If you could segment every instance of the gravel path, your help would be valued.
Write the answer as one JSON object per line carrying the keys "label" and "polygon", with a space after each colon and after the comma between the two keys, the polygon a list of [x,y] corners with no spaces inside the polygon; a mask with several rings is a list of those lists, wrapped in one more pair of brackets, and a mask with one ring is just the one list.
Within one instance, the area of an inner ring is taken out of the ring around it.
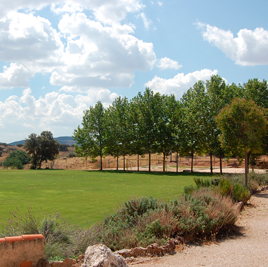
{"label": "gravel path", "polygon": [[235,237],[231,237],[210,245],[194,246],[186,246],[184,250],[175,254],[157,258],[140,258],[129,264],[129,266],[144,267],[179,267],[206,266],[227,266],[238,267],[268,266],[268,191],[264,191],[251,197],[249,204],[244,209],[240,215],[236,225],[238,226],[239,232]]}

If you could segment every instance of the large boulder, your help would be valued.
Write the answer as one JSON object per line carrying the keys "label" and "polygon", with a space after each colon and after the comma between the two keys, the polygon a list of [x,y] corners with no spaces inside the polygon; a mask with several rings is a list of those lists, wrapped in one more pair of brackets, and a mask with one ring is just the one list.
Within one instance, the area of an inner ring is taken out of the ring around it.
{"label": "large boulder", "polygon": [[125,260],[122,256],[115,254],[106,246],[102,244],[96,244],[98,245],[89,246],[86,251],[85,254],[84,262],[81,267],[128,267],[128,266]]}

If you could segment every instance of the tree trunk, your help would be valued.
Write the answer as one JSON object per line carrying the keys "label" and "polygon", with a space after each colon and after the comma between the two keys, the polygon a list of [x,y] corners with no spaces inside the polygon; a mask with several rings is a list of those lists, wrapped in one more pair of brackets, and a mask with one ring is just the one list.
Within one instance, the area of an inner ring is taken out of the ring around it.
{"label": "tree trunk", "polygon": [[137,169],[139,172],[139,153],[137,156]]}
{"label": "tree trunk", "polygon": [[149,150],[149,172],[151,172],[151,152]]}
{"label": "tree trunk", "polygon": [[212,154],[210,151],[210,172],[212,176],[213,174],[213,163]]}
{"label": "tree trunk", "polygon": [[193,173],[193,166],[194,154],[192,152],[191,157],[191,173]]}
{"label": "tree trunk", "polygon": [[123,156],[123,169],[125,172],[125,153]]}
{"label": "tree trunk", "polygon": [[165,173],[165,153],[163,153],[163,173]]}
{"label": "tree trunk", "polygon": [[223,174],[222,169],[222,154],[220,152],[220,174],[222,175]]}
{"label": "tree trunk", "polygon": [[249,165],[251,152],[248,152],[248,170],[247,168],[248,172],[249,174]]}
{"label": "tree trunk", "polygon": [[102,172],[103,167],[102,160],[102,153],[100,156],[100,169]]}
{"label": "tree trunk", "polygon": [[177,151],[176,160],[176,173],[178,173],[178,153]]}
{"label": "tree trunk", "polygon": [[245,149],[245,184],[246,188],[248,184],[248,154],[246,148]]}
{"label": "tree trunk", "polygon": [[119,156],[117,154],[117,165],[116,169],[118,172],[119,164]]}

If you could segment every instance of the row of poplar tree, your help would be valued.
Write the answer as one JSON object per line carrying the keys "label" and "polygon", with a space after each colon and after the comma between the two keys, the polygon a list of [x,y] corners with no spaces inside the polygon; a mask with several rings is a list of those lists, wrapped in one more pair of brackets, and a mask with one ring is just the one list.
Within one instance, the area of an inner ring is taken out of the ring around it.
{"label": "row of poplar tree", "polygon": [[[174,95],[162,95],[146,88],[144,94],[140,93],[129,101],[126,97],[118,97],[108,108],[104,108],[103,104],[99,102],[84,112],[82,123],[74,132],[74,138],[77,142],[76,149],[78,156],[94,158],[100,156],[102,170],[102,158],[106,155],[111,155],[115,157],[123,156],[124,168],[125,170],[125,156],[133,154],[138,155],[149,154],[149,172],[151,168],[151,153],[163,153],[163,161],[171,151],[183,156],[188,156],[192,158],[191,171],[193,170],[193,163],[194,155],[210,154],[210,168],[212,173],[212,155],[220,158],[220,166],[222,171],[221,159],[225,156],[232,156],[235,152],[237,157],[242,155],[238,149],[234,151],[229,147],[224,147],[220,141],[221,130],[216,121],[216,117],[224,107],[228,106],[233,99],[253,100],[261,108],[268,108],[268,88],[266,80],[253,79],[243,84],[227,84],[221,76],[215,75],[205,82],[199,81],[182,96],[180,100],[176,100]],[[266,153],[267,147],[264,142],[262,146],[263,151],[255,151],[255,155]],[[163,166],[163,172],[165,168],[165,161]]]}

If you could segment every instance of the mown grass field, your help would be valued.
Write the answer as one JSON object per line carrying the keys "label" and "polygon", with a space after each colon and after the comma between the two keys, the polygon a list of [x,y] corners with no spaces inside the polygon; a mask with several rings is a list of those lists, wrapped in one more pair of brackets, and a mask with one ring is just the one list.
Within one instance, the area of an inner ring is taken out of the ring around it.
{"label": "mown grass field", "polygon": [[10,216],[10,211],[17,209],[25,212],[30,206],[35,213],[40,213],[41,206],[43,212],[51,213],[58,212],[71,223],[77,224],[84,227],[89,226],[101,220],[112,213],[126,201],[131,198],[145,196],[152,196],[160,200],[172,200],[183,193],[183,188],[194,183],[192,178],[197,177],[209,179],[211,176],[204,174],[178,174],[172,173],[168,174],[154,173],[129,173],[110,171],[105,171],[101,172],[97,171],[59,170],[0,170],[0,200],[1,206],[0,223],[5,223]]}

